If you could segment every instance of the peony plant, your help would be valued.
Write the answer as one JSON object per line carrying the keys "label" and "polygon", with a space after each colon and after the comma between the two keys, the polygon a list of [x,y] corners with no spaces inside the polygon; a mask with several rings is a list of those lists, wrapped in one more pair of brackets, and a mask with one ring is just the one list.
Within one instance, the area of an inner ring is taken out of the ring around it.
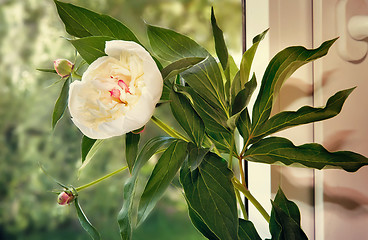
{"label": "peony plant", "polygon": [[[178,173],[188,208],[189,216],[194,226],[208,239],[234,240],[261,239],[248,216],[241,197],[241,193],[258,209],[268,223],[272,239],[308,239],[300,224],[300,213],[296,204],[289,200],[280,189],[272,203],[272,213],[267,212],[252,195],[247,188],[243,168],[245,161],[250,161],[268,164],[280,163],[286,165],[298,164],[309,168],[322,169],[326,166],[340,168],[346,171],[353,172],[368,164],[368,159],[360,154],[348,151],[330,152],[317,143],[312,143],[296,146],[288,139],[269,135],[291,127],[332,118],[340,112],[345,101],[355,88],[343,90],[330,97],[324,107],[305,106],[296,111],[281,112],[271,116],[272,105],[284,81],[301,66],[324,56],[336,39],[328,40],[315,49],[309,49],[299,46],[288,47],[275,55],[268,65],[260,83],[260,89],[253,106],[249,106],[250,99],[256,88],[257,82],[255,75],[251,73],[251,66],[258,46],[267,33],[267,30],[255,37],[252,46],[243,54],[239,69],[228,52],[222,31],[216,22],[215,13],[211,10],[211,22],[217,58],[190,38],[169,29],[147,25],[147,34],[150,46],[143,46],[131,30],[117,20],[68,3],[55,0],[56,8],[68,34],[74,36],[68,40],[89,66],[80,78],[80,67],[73,67],[77,63],[55,61],[55,72],[61,76],[64,82],[60,95],[55,105],[52,122],[54,128],[67,107],[74,123],[84,135],[82,141],[82,166],[88,164],[103,139],[125,134],[126,146],[126,166],[85,186],[76,188],[59,183],[63,190],[58,192],[58,204],[75,204],[78,217],[82,226],[90,235],[92,239],[100,239],[100,235],[84,214],[78,202],[78,192],[126,169],[132,174],[125,182],[122,207],[117,216],[122,240],[131,239],[133,230],[144,221],[171,182]],[[160,156],[141,195],[136,196],[136,186],[142,166],[154,155]],[[182,129],[178,130],[168,125],[166,119],[159,119],[154,115],[155,109],[167,103],[174,117]],[[163,130],[163,136],[152,138],[140,144],[140,133],[149,120]],[[245,141],[240,147],[236,140],[240,135]],[[140,199],[138,204],[133,204],[136,197]],[[241,172],[239,177],[234,172]]]}

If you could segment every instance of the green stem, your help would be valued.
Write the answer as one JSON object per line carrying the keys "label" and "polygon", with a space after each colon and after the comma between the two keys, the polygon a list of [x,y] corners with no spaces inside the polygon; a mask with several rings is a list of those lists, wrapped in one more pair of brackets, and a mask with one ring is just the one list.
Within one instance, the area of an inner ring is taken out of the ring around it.
{"label": "green stem", "polygon": [[189,142],[189,140],[185,138],[185,137],[175,130],[163,122],[159,119],[154,116],[152,116],[151,119],[154,123],[169,135],[172,137],[184,140],[184,141]]}
{"label": "green stem", "polygon": [[234,136],[233,134],[232,136],[230,148],[230,151],[228,164],[228,168],[231,169],[232,169],[232,166],[233,154],[235,141]]}
{"label": "green stem", "polygon": [[126,166],[124,167],[119,169],[98,179],[92,182],[82,186],[76,188],[74,189],[78,192],[93,185],[98,183],[105,179],[110,177],[128,168],[128,166]]}
{"label": "green stem", "polygon": [[232,177],[232,182],[235,188],[237,189],[244,194],[245,197],[252,203],[265,219],[269,224],[270,221],[270,217],[266,210],[263,207],[255,198],[250,192],[250,191],[245,188],[239,181],[239,180],[234,177],[233,179]]}
{"label": "green stem", "polygon": [[235,192],[237,200],[240,206],[241,210],[243,214],[244,219],[247,220],[248,220],[248,217],[247,212],[244,205],[240,195],[239,190],[235,189]]}

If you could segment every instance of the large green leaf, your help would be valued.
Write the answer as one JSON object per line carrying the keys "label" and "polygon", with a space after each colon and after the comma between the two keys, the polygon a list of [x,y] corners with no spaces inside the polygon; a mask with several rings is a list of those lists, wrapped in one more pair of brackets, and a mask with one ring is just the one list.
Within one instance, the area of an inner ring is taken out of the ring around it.
{"label": "large green leaf", "polygon": [[198,146],[201,146],[203,141],[205,128],[204,123],[196,112],[191,105],[189,101],[185,96],[180,93],[176,93],[173,89],[170,94],[170,102],[171,110],[174,116],[178,122],[188,135],[193,142]]}
{"label": "large green leaf", "polygon": [[239,219],[239,230],[238,232],[239,240],[261,240],[261,239],[254,226],[252,222],[247,220],[241,219]]}
{"label": "large green leaf", "polygon": [[227,167],[227,162],[218,156],[210,152],[206,155],[201,164],[196,170],[191,171],[188,165],[183,165],[180,175],[180,180],[183,186],[187,200],[192,210],[195,211],[212,232],[221,240],[232,240],[238,238],[238,218],[237,213],[236,198],[231,181],[233,174]]}
{"label": "large green leaf", "polygon": [[210,104],[219,110],[224,115],[226,115],[227,109],[225,102],[224,87],[220,69],[216,61],[206,50],[191,39],[174,31],[167,29],[152,26],[148,26],[147,29],[149,40],[154,53],[159,57],[167,61],[176,61],[183,58],[194,57],[203,57],[207,59],[181,73],[181,75],[186,82],[200,95]]}
{"label": "large green leaf", "polygon": [[82,157],[82,164],[79,169],[79,171],[80,171],[87,166],[90,162],[101,146],[104,141],[104,139],[98,139],[94,141],[91,139],[87,140],[85,136],[82,139],[81,147]]}
{"label": "large green leaf", "polygon": [[150,177],[141,197],[138,210],[138,223],[143,222],[148,215],[154,207],[159,199],[160,199],[180,168],[185,159],[187,155],[187,142],[179,140],[172,143],[162,155],[158,161]]}
{"label": "large green leaf", "polygon": [[295,146],[292,142],[287,139],[279,137],[269,137],[259,141],[250,147],[245,153],[245,159],[249,161],[259,162],[271,164],[277,162],[281,162],[284,164],[289,165],[295,163],[301,164],[307,167],[312,168],[321,169],[327,166],[338,167],[350,172],[356,171],[363,166],[368,165],[368,158],[356,153],[348,151],[329,152],[319,144],[314,143],[306,144],[299,146]]}
{"label": "large green leaf", "polygon": [[56,125],[59,120],[63,115],[65,110],[68,103],[69,89],[70,81],[70,77],[69,77],[67,78],[66,78],[63,85],[59,96],[55,104],[53,112],[52,121],[52,128],[55,128]]}
{"label": "large green leaf", "polygon": [[161,70],[161,73],[164,81],[188,69],[198,63],[204,60],[206,58],[200,57],[190,57],[186,58],[183,58],[176,61],[170,64]]}
{"label": "large green leaf", "polygon": [[126,150],[126,161],[130,172],[132,172],[133,167],[138,153],[138,146],[140,138],[140,134],[132,133],[134,132],[130,132],[126,134],[126,140],[125,138],[126,147],[125,152]]}
{"label": "large green leaf", "polygon": [[169,144],[174,140],[173,138],[163,137],[157,137],[149,140],[144,146],[140,152],[134,165],[132,172],[132,176],[126,182],[124,186],[124,192],[123,199],[124,197],[123,205],[118,215],[118,220],[121,236],[123,240],[131,240],[133,227],[136,224],[132,222],[133,218],[134,210],[134,206],[133,204],[136,199],[135,198],[136,185],[138,178],[138,174],[143,165],[160,149],[163,148]]}
{"label": "large green leaf", "polygon": [[288,47],[277,54],[270,62],[263,77],[259,94],[254,105],[252,115],[252,120],[253,128],[256,129],[268,119],[271,113],[273,102],[285,80],[300,67],[305,64],[326,55],[329,49],[336,39],[324,42],[319,48],[310,50],[300,46]]}
{"label": "large green leaf", "polygon": [[114,40],[114,39],[110,37],[97,36],[95,37],[87,37],[79,39],[73,40],[69,40],[72,44],[77,50],[83,59],[89,64],[93,62],[98,58],[104,56],[106,56],[105,49],[105,42],[107,41]]}
{"label": "large green leaf", "polygon": [[301,228],[300,223],[300,214],[299,210],[297,206],[294,202],[288,200],[280,188],[273,202],[272,200],[272,208],[270,221],[269,225],[271,234],[272,236],[272,240],[304,240],[308,239],[307,237]]}
{"label": "large green leaf", "polygon": [[191,220],[193,225],[207,238],[211,240],[217,240],[219,239],[208,227],[198,213],[195,212],[191,207],[189,203],[188,204],[188,210],[189,216]]}
{"label": "large green leaf", "polygon": [[219,27],[217,24],[217,23],[214,12],[213,7],[211,9],[211,21],[213,36],[214,36],[215,46],[216,53],[218,57],[223,69],[225,70],[227,68],[228,62],[228,52],[224,38],[223,33],[223,32]]}
{"label": "large green leaf", "polygon": [[296,111],[287,111],[277,114],[269,119],[255,132],[253,137],[254,142],[263,137],[282,130],[295,126],[323,120],[333,117],[340,113],[344,103],[347,98],[354,89],[352,88],[337,92],[336,94],[329,98],[324,108],[316,108],[305,106]]}
{"label": "large green leaf", "polygon": [[83,228],[90,236],[93,240],[100,240],[101,238],[99,233],[89,221],[81,208],[79,204],[78,198],[75,198],[74,202],[76,207],[77,215],[81,225]]}
{"label": "large green leaf", "polygon": [[129,41],[133,41],[139,43],[135,35],[123,24],[117,20],[109,16],[96,13],[81,7],[76,6],[72,4],[60,2],[61,1],[54,1],[56,5],[58,13],[62,21],[64,22],[66,30],[69,34],[81,38],[91,36],[108,36],[117,39]]}

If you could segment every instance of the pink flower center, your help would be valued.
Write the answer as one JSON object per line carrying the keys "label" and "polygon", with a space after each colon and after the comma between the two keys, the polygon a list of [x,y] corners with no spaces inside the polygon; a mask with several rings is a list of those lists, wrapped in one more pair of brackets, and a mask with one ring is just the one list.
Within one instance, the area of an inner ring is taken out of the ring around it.
{"label": "pink flower center", "polygon": [[[113,88],[113,89],[109,91],[112,99],[113,100],[119,103],[123,103],[123,104],[127,105],[127,102],[121,99],[121,93],[120,89],[116,88]],[[117,80],[117,85],[127,93],[132,94],[126,82],[125,81],[113,76],[110,76],[110,78]]]}

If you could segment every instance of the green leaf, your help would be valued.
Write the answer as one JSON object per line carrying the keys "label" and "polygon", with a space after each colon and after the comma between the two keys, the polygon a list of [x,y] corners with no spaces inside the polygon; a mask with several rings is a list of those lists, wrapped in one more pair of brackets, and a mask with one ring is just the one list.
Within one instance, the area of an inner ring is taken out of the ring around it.
{"label": "green leaf", "polygon": [[86,136],[84,136],[82,137],[81,146],[81,157],[82,163],[84,162],[88,154],[92,148],[96,141],[96,139],[91,139]]}
{"label": "green leaf", "polygon": [[205,131],[207,135],[211,139],[218,149],[225,152],[229,152],[229,149],[231,149],[231,144],[232,134],[228,128],[227,130],[227,124],[225,116],[221,114],[218,110],[210,105],[199,95],[191,88],[180,86],[176,86],[178,92],[182,93],[189,98],[191,102],[193,107],[198,114],[201,118],[205,125]]}
{"label": "green leaf", "polygon": [[288,47],[277,54],[270,62],[266,70],[261,83],[260,91],[253,108],[252,117],[253,128],[256,129],[268,119],[271,113],[273,102],[285,80],[293,74],[298,68],[307,63],[326,55],[329,49],[336,40],[336,39],[324,42],[319,48],[310,50],[300,46]]}
{"label": "green leaf", "polygon": [[[224,71],[224,74],[226,78],[227,79],[224,87],[225,89],[225,93],[227,101],[231,103],[232,101],[233,96],[235,96],[235,93],[232,97],[231,92],[231,87],[236,76],[237,74],[240,78],[240,73],[238,68],[232,56],[230,54],[228,57],[228,63],[227,67]],[[239,89],[237,92],[239,92],[241,88],[240,86]]]}
{"label": "green leaf", "polygon": [[[92,144],[92,139],[87,141],[85,144],[85,146],[83,146],[83,144],[84,136],[82,139],[82,164],[78,171],[80,171],[87,166],[99,149],[104,140],[105,139],[99,139],[95,140],[92,146],[89,145]],[[83,158],[84,155],[84,160]],[[87,151],[88,149],[88,153]]]}
{"label": "green leaf", "polygon": [[123,205],[118,215],[118,220],[121,236],[123,240],[131,240],[133,227],[136,224],[133,222],[134,206],[135,197],[136,185],[138,178],[138,174],[143,165],[160,149],[163,148],[169,144],[175,139],[167,137],[156,137],[149,140],[143,147],[138,156],[133,168],[132,172],[132,176],[126,182],[124,186]]}
{"label": "green leaf", "polygon": [[250,136],[251,132],[251,123],[249,113],[247,108],[245,108],[241,113],[236,121],[236,125],[239,132],[245,141],[247,141]]}
{"label": "green leaf", "polygon": [[231,181],[233,174],[227,167],[227,162],[211,152],[206,155],[201,164],[196,170],[190,172],[189,165],[183,165],[180,175],[180,180],[185,192],[186,199],[190,206],[200,217],[212,232],[221,240],[232,240],[238,238],[238,218],[237,213],[236,198]]}
{"label": "green leaf", "polygon": [[240,85],[243,86],[244,86],[247,81],[248,83],[249,74],[250,76],[250,71],[255,54],[259,44],[264,38],[266,34],[268,31],[268,29],[263,32],[255,37],[254,37],[253,41],[253,45],[243,54],[240,66]]}
{"label": "green leaf", "polygon": [[69,89],[70,81],[70,77],[68,77],[65,81],[63,85],[59,96],[55,104],[53,112],[52,121],[52,128],[54,129],[56,125],[59,120],[63,115],[65,110],[68,103]]}
{"label": "green leaf", "polygon": [[308,239],[307,237],[301,228],[300,223],[300,214],[299,210],[297,206],[294,202],[288,200],[280,188],[273,202],[272,200],[272,208],[270,222],[269,226],[272,237],[272,240],[287,240],[292,239],[299,240]]}
{"label": "green leaf", "polygon": [[188,204],[188,209],[189,215],[193,225],[197,228],[200,233],[201,233],[207,238],[211,240],[219,240],[219,239],[208,227],[198,213],[197,213],[191,208],[189,202]]}
{"label": "green leaf", "polygon": [[78,218],[80,223],[83,228],[90,236],[93,240],[97,240],[101,239],[100,235],[98,232],[92,225],[87,218],[80,206],[77,198],[76,197],[74,201],[76,209]]}
{"label": "green leaf", "polygon": [[126,146],[126,161],[130,172],[132,172],[133,167],[137,157],[138,151],[138,146],[140,138],[140,134],[130,132],[126,134],[126,142],[125,140]]}
{"label": "green leaf", "polygon": [[231,129],[235,129],[237,120],[242,112],[247,106],[254,91],[255,91],[257,84],[255,74],[254,74],[251,80],[245,84],[245,88],[240,91],[236,96],[233,103],[232,104],[232,110],[231,114],[232,116],[227,120],[227,124],[230,128]]}
{"label": "green leaf", "polygon": [[261,240],[261,239],[254,226],[252,222],[247,220],[241,219],[239,219],[239,228],[238,232],[239,240]]}
{"label": "green leaf", "polygon": [[62,21],[64,22],[66,30],[69,34],[79,38],[82,38],[92,36],[106,36],[121,40],[132,41],[139,43],[139,42],[135,35],[123,24],[117,20],[109,16],[100,14],[94,12],[81,7],[76,6],[72,4],[60,2],[61,1],[54,1],[56,5],[58,13]]}
{"label": "green leaf", "polygon": [[170,102],[171,110],[174,116],[178,122],[188,135],[193,142],[198,146],[201,146],[203,141],[204,135],[205,127],[203,122],[196,112],[192,107],[188,99],[180,93],[176,93],[173,89],[170,94]]}
{"label": "green leaf", "polygon": [[143,222],[154,207],[159,199],[160,199],[180,168],[185,159],[187,155],[186,148],[187,150],[187,142],[179,140],[172,143],[166,150],[162,155],[158,161],[150,177],[142,195],[140,201],[138,211],[138,223]]}
{"label": "green leaf", "polygon": [[189,143],[188,146],[188,164],[190,168],[191,171],[194,171],[200,165],[203,160],[205,156],[210,150],[209,148],[202,148],[198,147],[192,143]]}
{"label": "green leaf", "polygon": [[228,52],[224,38],[223,33],[223,32],[219,27],[217,24],[213,8],[212,6],[211,11],[211,22],[212,28],[215,44],[216,53],[224,70],[227,68],[228,62]]}
{"label": "green leaf", "polygon": [[353,152],[347,151],[330,152],[328,151],[320,145],[315,143],[306,144],[299,146],[295,146],[292,142],[287,139],[279,137],[269,137],[259,141],[250,147],[245,153],[245,159],[249,161],[260,162],[270,164],[277,162],[281,162],[286,165],[289,165],[295,163],[301,164],[307,167],[312,168],[321,169],[327,166],[339,167],[349,172],[357,171],[359,168],[368,164],[368,159],[361,155]]}
{"label": "green leaf", "polygon": [[183,58],[194,57],[202,57],[206,59],[185,71],[180,74],[187,83],[212,106],[219,109],[222,114],[226,116],[227,110],[225,102],[224,87],[220,69],[216,61],[206,50],[191,39],[185,36],[171,30],[148,25],[147,30],[150,43],[153,50],[157,56],[167,61],[176,61]]}
{"label": "green leaf", "polygon": [[354,88],[338,91],[336,94],[329,98],[324,108],[316,108],[305,106],[296,111],[287,111],[279,113],[272,117],[268,120],[255,132],[253,137],[254,141],[276,132],[295,126],[323,120],[331,118],[339,114],[342,108],[345,101],[354,89]]}
{"label": "green leaf", "polygon": [[72,44],[77,50],[83,59],[89,64],[93,62],[98,58],[104,56],[106,56],[105,49],[105,42],[107,41],[114,40],[114,39],[110,37],[106,37],[99,36],[95,37],[87,37],[79,39],[73,40],[69,40]]}
{"label": "green leaf", "polygon": [[188,69],[197,64],[205,59],[206,58],[200,57],[190,57],[186,58],[183,58],[172,63],[167,66],[161,70],[161,73],[164,81]]}

